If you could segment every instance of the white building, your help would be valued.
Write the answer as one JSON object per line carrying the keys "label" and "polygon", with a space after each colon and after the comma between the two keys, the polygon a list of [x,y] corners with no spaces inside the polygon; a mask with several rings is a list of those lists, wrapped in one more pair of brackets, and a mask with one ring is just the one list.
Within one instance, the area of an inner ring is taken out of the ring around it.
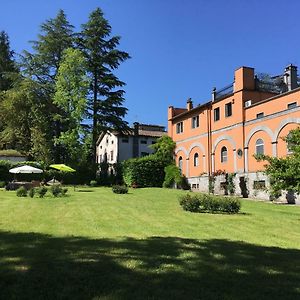
{"label": "white building", "polygon": [[100,135],[97,142],[96,154],[96,162],[99,163],[106,161],[110,164],[113,164],[132,158],[145,156],[153,153],[153,150],[149,146],[155,143],[157,138],[167,134],[165,127],[156,125],[152,125],[140,124],[136,122],[131,130],[126,134],[119,133],[115,131],[104,133]]}

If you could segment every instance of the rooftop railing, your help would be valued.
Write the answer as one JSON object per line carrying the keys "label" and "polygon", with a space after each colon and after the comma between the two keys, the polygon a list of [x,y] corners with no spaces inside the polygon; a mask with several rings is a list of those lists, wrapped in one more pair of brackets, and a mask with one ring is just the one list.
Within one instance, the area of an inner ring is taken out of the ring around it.
{"label": "rooftop railing", "polygon": [[215,100],[217,100],[223,98],[228,95],[232,94],[233,92],[233,83],[230,83],[232,84],[226,86],[221,89],[217,90],[215,93]]}

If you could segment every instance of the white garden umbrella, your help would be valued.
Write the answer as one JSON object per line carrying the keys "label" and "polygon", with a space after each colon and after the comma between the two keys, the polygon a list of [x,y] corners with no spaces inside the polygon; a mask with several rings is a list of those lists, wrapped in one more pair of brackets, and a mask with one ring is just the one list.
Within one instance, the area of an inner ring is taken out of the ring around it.
{"label": "white garden umbrella", "polygon": [[43,170],[33,167],[26,165],[23,166],[14,168],[9,170],[10,173],[18,174],[21,173],[43,173]]}

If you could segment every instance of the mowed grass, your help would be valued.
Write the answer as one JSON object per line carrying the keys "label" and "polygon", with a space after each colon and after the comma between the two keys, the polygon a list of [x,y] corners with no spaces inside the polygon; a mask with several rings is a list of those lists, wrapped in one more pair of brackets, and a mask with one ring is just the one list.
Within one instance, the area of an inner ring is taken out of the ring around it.
{"label": "mowed grass", "polygon": [[75,192],[70,188],[70,196],[63,198],[17,198],[14,192],[0,191],[0,299],[296,299],[300,297],[300,207],[243,200],[241,212],[237,215],[197,214],[182,211],[178,203],[178,196],[185,192],[175,190],[155,189],[132,189],[128,195],[116,195],[108,188],[77,188]]}

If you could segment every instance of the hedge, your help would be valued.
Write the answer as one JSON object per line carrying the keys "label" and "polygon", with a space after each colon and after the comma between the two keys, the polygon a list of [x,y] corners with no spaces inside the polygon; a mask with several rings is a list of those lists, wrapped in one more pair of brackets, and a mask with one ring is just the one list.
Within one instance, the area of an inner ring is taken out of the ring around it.
{"label": "hedge", "polygon": [[241,203],[240,199],[233,197],[228,197],[218,196],[207,194],[196,194],[194,195],[190,194],[179,197],[179,202],[183,209],[187,211],[194,212],[200,212],[223,213],[227,213],[231,214],[238,213],[241,207]]}
{"label": "hedge", "polygon": [[162,187],[165,175],[164,169],[166,164],[154,155],[151,155],[140,158],[136,158],[127,160],[123,162],[123,179],[126,185],[130,186],[139,187]]}

